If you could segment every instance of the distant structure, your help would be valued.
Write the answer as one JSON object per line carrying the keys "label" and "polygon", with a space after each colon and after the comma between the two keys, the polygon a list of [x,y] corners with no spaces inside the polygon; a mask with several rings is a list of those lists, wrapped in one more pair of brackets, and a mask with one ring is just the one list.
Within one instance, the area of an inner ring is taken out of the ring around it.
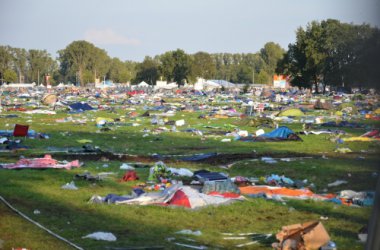
{"label": "distant structure", "polygon": [[273,87],[276,88],[288,88],[290,87],[289,80],[288,82],[289,78],[289,77],[285,75],[274,75],[273,78]]}

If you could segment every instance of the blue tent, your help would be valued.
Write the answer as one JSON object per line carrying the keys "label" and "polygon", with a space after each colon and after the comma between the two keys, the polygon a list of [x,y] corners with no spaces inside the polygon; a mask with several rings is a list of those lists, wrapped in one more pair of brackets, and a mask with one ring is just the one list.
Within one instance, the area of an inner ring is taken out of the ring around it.
{"label": "blue tent", "polygon": [[278,138],[287,139],[290,134],[294,134],[294,132],[292,130],[285,126],[282,126],[270,132],[260,135],[260,137],[274,138]]}

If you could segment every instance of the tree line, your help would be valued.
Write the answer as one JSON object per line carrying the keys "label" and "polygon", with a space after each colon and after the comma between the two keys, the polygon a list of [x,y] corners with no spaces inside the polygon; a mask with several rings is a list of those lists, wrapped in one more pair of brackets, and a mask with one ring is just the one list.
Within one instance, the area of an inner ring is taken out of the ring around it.
{"label": "tree line", "polygon": [[313,21],[304,28],[300,27],[296,32],[296,42],[289,44],[287,52],[274,42],[268,42],[257,53],[216,53],[198,52],[194,54],[188,54],[180,49],[169,51],[153,57],[146,56],[142,62],[126,61],[110,57],[107,52],[86,41],[74,41],[65,48],[58,51],[58,58],[54,59],[46,50],[28,50],[6,46],[0,46],[0,78],[2,82],[41,82],[44,75],[51,75],[51,83],[66,82],[77,83],[83,86],[88,83],[93,83],[97,79],[101,81],[105,79],[120,83],[130,82],[135,83],[143,81],[153,84],[160,79],[181,84],[195,82],[197,77],[208,79],[221,79],[236,83],[252,83],[271,84],[274,74],[287,74],[293,85],[307,87],[318,84],[338,86],[379,87],[377,81],[380,77],[378,68],[380,64],[380,34],[379,29],[365,24],[361,25],[342,23],[336,20],[330,19],[321,22]]}
{"label": "tree line", "polygon": [[269,84],[276,69],[276,62],[282,58],[285,52],[278,44],[269,41],[259,52],[243,54],[221,53],[210,54],[206,52],[198,52],[194,54],[188,54],[180,49],[169,51],[153,57],[146,56],[141,63],[130,61],[122,61],[118,58],[111,58],[106,51],[86,41],[74,41],[64,49],[58,51],[58,57],[56,61],[46,50],[28,50],[6,46],[0,46],[0,78],[7,82],[38,82],[38,78],[46,75],[50,75],[53,83],[64,82],[78,83],[82,85],[95,82],[96,77],[101,80],[105,78],[114,82],[123,83],[128,82],[137,83],[143,81],[153,84],[160,79],[181,84],[188,82],[195,82],[197,77],[208,79],[221,79],[237,83],[255,83]]}
{"label": "tree line", "polygon": [[320,84],[324,87],[327,85],[331,86],[379,88],[380,72],[380,30],[367,24],[358,25],[343,23],[333,19],[329,19],[320,22],[314,21],[310,23],[305,28],[299,27],[296,32],[296,42],[289,45],[288,49],[283,59],[278,62],[277,72],[284,74],[289,75],[293,85],[308,87],[316,86]]}

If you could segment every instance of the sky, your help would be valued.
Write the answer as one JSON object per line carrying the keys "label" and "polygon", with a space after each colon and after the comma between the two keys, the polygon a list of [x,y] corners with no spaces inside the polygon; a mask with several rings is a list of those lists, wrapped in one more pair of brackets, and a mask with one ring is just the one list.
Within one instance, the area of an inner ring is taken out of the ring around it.
{"label": "sky", "polygon": [[358,24],[366,23],[380,28],[380,0],[221,0],[60,0],[0,0],[0,45],[8,45],[28,49],[46,49],[53,57],[57,57],[57,51],[63,49],[72,42],[76,40],[86,40],[103,49],[112,57],[117,57],[124,60],[142,61],[145,56],[155,56],[171,50],[181,49],[190,54],[202,51],[213,53],[227,52],[232,53],[254,53],[260,50],[266,42],[272,41],[279,44],[286,49],[289,43],[295,42],[295,32],[298,27],[304,27],[313,20],[321,21],[330,18],[337,19],[343,22]]}

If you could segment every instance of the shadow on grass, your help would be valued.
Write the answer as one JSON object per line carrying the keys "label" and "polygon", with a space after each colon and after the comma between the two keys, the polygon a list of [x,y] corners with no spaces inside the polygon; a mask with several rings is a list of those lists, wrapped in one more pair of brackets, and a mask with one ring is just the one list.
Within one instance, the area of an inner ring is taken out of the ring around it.
{"label": "shadow on grass", "polygon": [[[288,201],[289,205],[290,205],[299,211],[318,214],[322,216],[327,216],[331,218],[354,222],[360,224],[365,224],[368,222],[368,218],[364,218],[353,214],[351,210],[351,213],[345,213],[341,211],[336,211],[333,206],[332,204],[316,204],[324,201],[319,201],[315,202],[311,201],[310,202],[304,201]],[[367,209],[365,208],[351,208],[347,207],[347,209]],[[345,206],[343,205],[335,205],[338,206]],[[368,212],[368,217],[370,214],[370,212]]]}

